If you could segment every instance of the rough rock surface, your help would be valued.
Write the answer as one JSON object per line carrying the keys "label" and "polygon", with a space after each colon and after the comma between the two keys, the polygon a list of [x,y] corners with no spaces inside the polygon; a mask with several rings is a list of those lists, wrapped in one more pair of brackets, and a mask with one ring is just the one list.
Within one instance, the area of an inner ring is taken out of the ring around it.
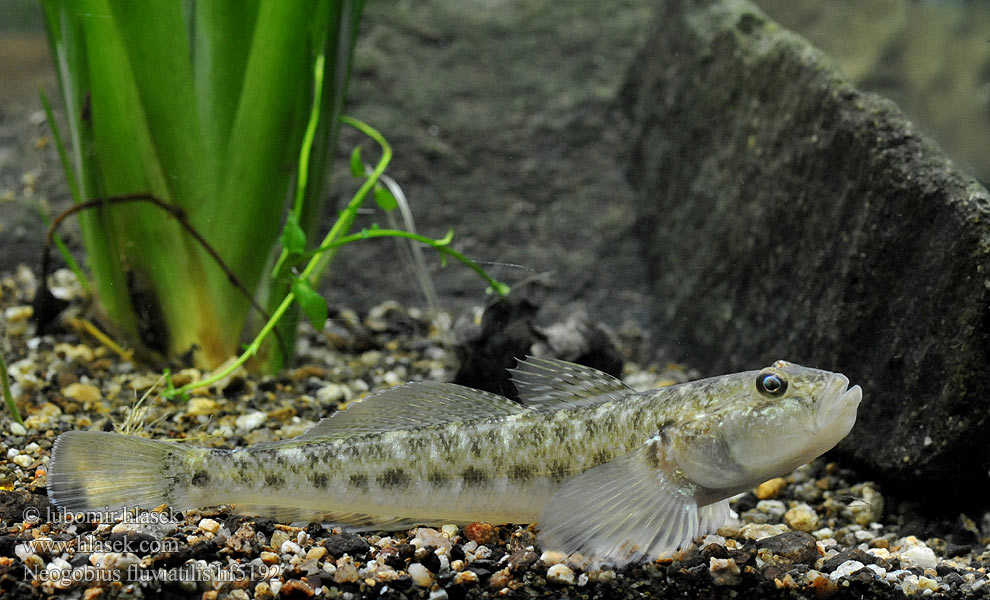
{"label": "rough rock surface", "polygon": [[963,174],[887,100],[856,90],[834,70],[829,59],[743,0],[674,0],[659,3],[653,33],[633,68],[622,96],[632,128],[631,177],[639,195],[639,222],[654,294],[658,337],[672,356],[716,373],[758,367],[780,358],[844,372],[865,391],[857,426],[838,451],[915,497],[985,503],[990,486],[987,474],[990,382],[990,205],[986,189]]}

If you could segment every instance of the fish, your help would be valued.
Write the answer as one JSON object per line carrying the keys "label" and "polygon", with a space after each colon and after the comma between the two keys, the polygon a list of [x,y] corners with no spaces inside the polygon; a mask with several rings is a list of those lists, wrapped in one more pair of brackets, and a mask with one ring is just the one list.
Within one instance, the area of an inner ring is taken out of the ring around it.
{"label": "fish", "polygon": [[527,357],[510,370],[521,402],[452,383],[415,382],[387,389],[330,415],[296,438],[233,449],[212,449],[109,432],[72,431],[61,434],[53,445],[48,471],[48,494],[56,508],[76,514],[112,508],[151,509],[166,504],[177,511],[227,504],[242,512],[290,521],[330,522],[352,530],[400,530],[416,525],[537,523],[539,546],[599,564],[620,566],[668,555],[722,526],[732,516],[728,499],[769,479],[784,475],[827,451],[847,435],[854,425],[863,390],[841,374],[778,361],[766,368],[720,376],[639,392],[614,377],[591,368],[555,359]]}

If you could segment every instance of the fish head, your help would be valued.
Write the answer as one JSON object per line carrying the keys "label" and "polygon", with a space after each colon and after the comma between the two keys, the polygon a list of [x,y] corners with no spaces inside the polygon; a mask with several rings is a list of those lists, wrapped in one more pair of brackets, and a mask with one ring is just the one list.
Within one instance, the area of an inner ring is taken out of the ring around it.
{"label": "fish head", "polygon": [[804,367],[784,361],[778,361],[766,369],[741,375],[749,375],[748,382],[744,380],[745,400],[731,408],[722,418],[722,430],[729,458],[743,471],[757,479],[779,476],[817,457],[833,447],[850,432],[855,422],[863,391],[858,385],[850,388],[848,378],[839,373]]}
{"label": "fish head", "polygon": [[842,374],[804,367],[779,360],[766,369],[733,374],[698,382],[706,400],[703,406],[691,419],[679,424],[666,449],[677,463],[679,471],[694,483],[718,497],[738,493],[773,477],[782,475],[826,452],[848,434],[854,424],[862,393],[858,385],[849,389],[849,380]]}

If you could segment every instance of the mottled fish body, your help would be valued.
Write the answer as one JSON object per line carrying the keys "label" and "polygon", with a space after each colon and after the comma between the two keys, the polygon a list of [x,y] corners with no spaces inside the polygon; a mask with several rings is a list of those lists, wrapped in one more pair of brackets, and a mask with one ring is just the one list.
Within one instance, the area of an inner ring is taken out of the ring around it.
{"label": "mottled fish body", "polygon": [[722,376],[639,393],[606,374],[564,361],[529,358],[512,371],[523,403],[451,383],[414,383],[383,391],[325,419],[298,438],[232,450],[208,449],[105,432],[69,432],[57,438],[49,467],[49,494],[57,506],[71,512],[155,507],[166,502],[177,510],[224,504],[290,521],[325,520],[358,529],[400,529],[416,523],[514,523],[539,522],[541,545],[614,565],[670,552],[719,527],[730,515],[727,498],[774,476],[782,475],[833,447],[853,426],[862,391],[841,375],[779,361],[767,369]]}

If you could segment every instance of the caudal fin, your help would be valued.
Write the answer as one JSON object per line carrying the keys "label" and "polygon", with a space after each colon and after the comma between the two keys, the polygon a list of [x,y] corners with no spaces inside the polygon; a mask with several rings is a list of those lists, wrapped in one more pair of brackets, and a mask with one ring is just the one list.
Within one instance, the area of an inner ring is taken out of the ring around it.
{"label": "caudal fin", "polygon": [[183,446],[173,442],[159,441],[107,432],[72,431],[61,434],[54,443],[48,468],[48,493],[53,505],[70,512],[89,512],[141,508],[150,509],[166,503],[180,510],[191,507],[182,506],[189,486],[189,465],[204,453],[202,449]]}

